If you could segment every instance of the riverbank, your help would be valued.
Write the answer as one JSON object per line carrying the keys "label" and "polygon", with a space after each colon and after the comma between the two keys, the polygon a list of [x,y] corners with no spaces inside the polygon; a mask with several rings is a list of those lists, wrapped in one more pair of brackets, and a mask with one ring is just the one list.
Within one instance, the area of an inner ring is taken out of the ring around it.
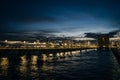
{"label": "riverbank", "polygon": [[111,49],[117,60],[120,65],[120,49],[116,48],[113,48]]}

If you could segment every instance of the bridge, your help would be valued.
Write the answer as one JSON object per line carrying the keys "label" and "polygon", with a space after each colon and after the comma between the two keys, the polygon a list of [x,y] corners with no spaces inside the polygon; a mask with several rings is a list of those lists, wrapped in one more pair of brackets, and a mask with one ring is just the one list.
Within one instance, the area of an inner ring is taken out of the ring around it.
{"label": "bridge", "polygon": [[109,35],[107,34],[103,34],[105,35],[99,35],[98,38],[97,43],[91,43],[91,42],[86,40],[82,42],[76,41],[78,42],[74,42],[69,40],[61,42],[55,43],[56,42],[51,42],[49,41],[41,43],[37,40],[37,41],[32,43],[25,41],[21,42],[23,41],[10,41],[6,40],[2,42],[4,45],[5,46],[0,46],[0,54],[5,54],[5,52],[17,51],[21,52],[28,51],[26,52],[35,51],[33,52],[37,51],[41,53],[48,53],[46,54],[51,53],[56,54],[58,51],[58,53],[63,52],[70,52],[78,50],[81,51],[81,50],[94,49],[107,49],[114,48],[118,47],[116,48],[120,47],[119,45],[120,43],[118,43],[114,42],[114,43],[109,40]]}
{"label": "bridge", "polygon": [[[21,54],[23,52],[33,52],[35,54],[34,52],[38,52],[42,54],[43,53],[49,54],[50,53],[57,54],[55,53],[67,52],[78,51],[79,50],[80,51],[90,49],[97,49],[97,46],[94,46],[90,47],[85,47],[71,48],[42,48],[44,49],[36,48],[9,48],[11,47],[7,48],[0,48],[0,54],[2,55],[3,53],[3,55],[7,52],[8,55],[10,51],[11,52],[18,52]],[[12,54],[14,55],[15,53]]]}
{"label": "bridge", "polygon": [[[32,58],[29,56],[33,55],[36,56],[34,55],[39,55],[43,60],[44,61],[45,61],[50,57],[52,56],[52,59],[55,60],[59,58],[61,58],[70,57],[74,55],[74,51],[77,51],[79,53],[83,51],[91,50],[96,49],[105,49],[103,48],[108,49],[112,49],[112,50],[115,54],[115,55],[119,56],[119,60],[120,59],[120,55],[118,55],[118,51],[120,50],[119,42],[115,43],[117,42],[110,42],[109,37],[105,35],[104,36],[100,36],[99,35],[97,44],[92,44],[91,42],[87,41],[81,42],[83,43],[78,42],[74,42],[66,41],[68,42],[59,43],[59,45],[56,45],[57,43],[48,42],[44,43],[40,44],[42,43],[36,42],[32,43],[28,43],[24,41],[25,42],[20,42],[20,41],[18,42],[14,41],[16,42],[5,41],[5,46],[0,46],[0,57],[6,56],[9,57],[10,60],[14,61],[19,59],[20,57],[18,56],[23,56],[25,58],[26,56],[24,55],[27,55],[28,58]],[[117,52],[115,51],[116,49],[117,51]],[[41,63],[43,62],[41,61],[40,61]],[[25,60],[22,58],[20,59],[22,59]]]}

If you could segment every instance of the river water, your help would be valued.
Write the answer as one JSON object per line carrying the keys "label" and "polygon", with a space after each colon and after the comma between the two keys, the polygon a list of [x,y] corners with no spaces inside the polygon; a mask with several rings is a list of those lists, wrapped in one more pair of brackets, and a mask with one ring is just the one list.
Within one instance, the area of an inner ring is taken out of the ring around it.
{"label": "river water", "polygon": [[[52,56],[46,59],[45,54],[42,54],[45,56],[42,58],[38,56],[40,55],[30,55],[28,59],[28,55],[26,55],[16,56],[20,59],[13,60],[9,59],[12,57],[8,56],[1,56],[0,59],[0,80],[120,80],[120,66],[117,61],[115,57],[111,51],[109,50],[89,50],[80,52],[79,51],[73,52],[72,56],[68,56],[64,58],[58,58],[57,60],[53,60],[52,57]],[[40,60],[40,59],[44,61],[41,65],[40,62],[37,61]],[[16,57],[15,55],[14,57]]]}

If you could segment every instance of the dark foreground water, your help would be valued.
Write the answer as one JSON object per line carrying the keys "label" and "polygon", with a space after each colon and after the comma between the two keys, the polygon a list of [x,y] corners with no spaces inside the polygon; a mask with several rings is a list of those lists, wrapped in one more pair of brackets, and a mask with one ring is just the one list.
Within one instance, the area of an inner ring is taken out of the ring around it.
{"label": "dark foreground water", "polygon": [[[46,62],[46,58],[45,54],[43,54],[43,58],[41,58],[37,55],[30,55],[28,58],[28,55],[14,56],[20,58],[15,60],[16,59],[11,60],[10,58],[12,57],[0,57],[0,80],[120,80],[120,65],[118,64],[116,59],[111,51],[107,50],[90,50],[92,51],[84,52],[80,52],[82,53],[77,52],[73,52],[72,57],[69,56],[65,58],[58,58],[58,60],[54,60],[52,59],[52,55],[47,59],[48,61]],[[41,63],[37,61],[40,60],[40,59],[44,61],[42,65]]]}

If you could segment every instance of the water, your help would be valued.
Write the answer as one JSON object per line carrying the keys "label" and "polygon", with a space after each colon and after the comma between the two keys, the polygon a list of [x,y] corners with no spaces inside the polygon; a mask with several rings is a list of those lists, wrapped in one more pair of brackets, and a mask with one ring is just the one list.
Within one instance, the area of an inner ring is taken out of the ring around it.
{"label": "water", "polygon": [[[52,53],[50,56],[52,57],[46,58],[45,54],[41,54],[43,55],[42,59],[39,55],[26,55],[14,56],[18,58],[12,59],[11,60],[11,56],[7,57],[8,56],[1,56],[0,59],[0,80],[120,80],[120,65],[118,64],[116,59],[111,51],[107,50],[89,50],[91,51],[84,52],[84,51],[80,53],[78,51],[73,53],[72,56],[68,56],[64,58],[58,58],[57,60],[53,60]],[[43,65],[40,61],[39,63],[38,60],[44,60]],[[61,55],[56,55],[59,56]],[[68,54],[67,52],[66,54]],[[46,61],[47,59],[47,63]]]}

